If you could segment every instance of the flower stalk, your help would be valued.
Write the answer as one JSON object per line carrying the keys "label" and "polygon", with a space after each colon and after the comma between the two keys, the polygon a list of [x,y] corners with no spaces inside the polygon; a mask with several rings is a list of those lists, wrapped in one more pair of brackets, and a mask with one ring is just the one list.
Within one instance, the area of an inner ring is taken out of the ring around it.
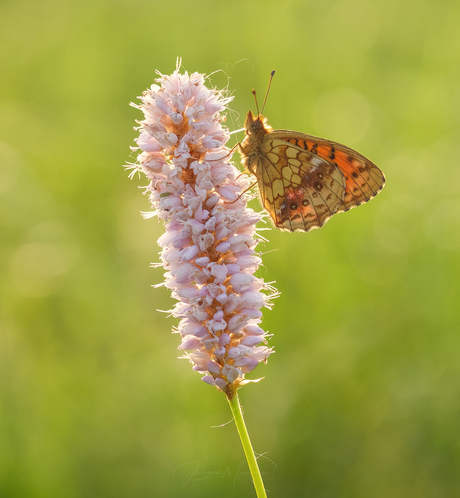
{"label": "flower stalk", "polygon": [[249,435],[244,420],[241,406],[239,400],[238,394],[237,394],[231,398],[228,398],[228,400],[243,448],[253,481],[256,492],[258,498],[266,498],[266,493],[261,475]]}

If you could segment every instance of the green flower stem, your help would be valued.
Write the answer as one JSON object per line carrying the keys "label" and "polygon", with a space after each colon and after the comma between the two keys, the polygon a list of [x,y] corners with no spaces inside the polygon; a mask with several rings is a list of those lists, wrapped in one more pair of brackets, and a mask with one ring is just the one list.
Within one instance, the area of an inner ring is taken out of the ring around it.
{"label": "green flower stem", "polygon": [[258,498],[267,498],[262,478],[254,452],[249,436],[244,420],[241,407],[237,393],[235,393],[232,398],[227,398],[232,412],[233,416],[243,447]]}

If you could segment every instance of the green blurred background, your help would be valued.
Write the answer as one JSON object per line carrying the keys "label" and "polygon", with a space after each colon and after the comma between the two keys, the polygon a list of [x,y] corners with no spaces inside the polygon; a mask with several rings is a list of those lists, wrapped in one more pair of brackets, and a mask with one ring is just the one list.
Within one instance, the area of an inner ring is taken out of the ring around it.
{"label": "green blurred background", "polygon": [[213,73],[212,84],[229,87],[235,97],[227,122],[232,129],[241,128],[246,111],[253,107],[251,88],[263,95],[271,69],[277,69],[266,111],[273,127],[297,130],[341,141],[367,155],[385,171],[388,186],[367,205],[334,218],[322,229],[306,234],[264,232],[270,241],[259,249],[266,254],[259,274],[282,292],[272,311],[264,312],[263,327],[271,332],[276,354],[254,373],[266,379],[240,391],[247,421],[267,486],[272,497],[460,497],[460,308],[459,304],[460,246],[460,3],[456,0],[421,0],[209,1],[2,1],[0,5],[0,236],[1,240],[0,365],[0,497],[254,497],[236,430],[231,421],[225,396],[199,380],[187,360],[177,360],[179,337],[170,333],[176,321],[161,312],[174,305],[166,290],[149,287],[161,281],[162,271],[148,268],[158,260],[156,241],[162,230],[156,219],[144,221],[138,212],[150,209],[139,188],[145,179],[128,180],[122,164],[133,159],[134,126],[141,113],[127,105],[155,80],[155,70],[171,74],[180,55],[186,70]]}

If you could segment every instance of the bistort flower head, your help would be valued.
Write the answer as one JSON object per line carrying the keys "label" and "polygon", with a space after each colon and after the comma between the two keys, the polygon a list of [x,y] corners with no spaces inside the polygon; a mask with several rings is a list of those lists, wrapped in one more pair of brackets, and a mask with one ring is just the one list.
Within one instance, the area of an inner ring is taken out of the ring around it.
{"label": "bistort flower head", "polygon": [[179,66],[171,76],[160,75],[155,84],[140,97],[141,104],[131,104],[143,112],[144,118],[139,127],[140,135],[137,139],[138,163],[130,166],[134,171],[142,170],[150,181],[148,187],[153,213],[165,222],[166,231],[158,240],[161,251],[161,264],[166,270],[164,284],[178,301],[171,313],[180,320],[177,331],[183,340],[179,346],[193,365],[193,369],[203,374],[202,380],[225,392],[230,399],[238,387],[250,381],[244,377],[273,352],[267,345],[267,335],[260,327],[261,307],[270,307],[270,299],[275,296],[275,290],[261,279],[253,276],[262,260],[254,250],[261,237],[257,235],[255,226],[262,216],[246,206],[249,196],[243,193],[250,185],[247,175],[241,174],[231,162],[232,152],[225,147],[230,133],[222,125],[225,118],[222,114],[231,98],[225,97],[222,92],[206,87],[204,74],[180,74]]}

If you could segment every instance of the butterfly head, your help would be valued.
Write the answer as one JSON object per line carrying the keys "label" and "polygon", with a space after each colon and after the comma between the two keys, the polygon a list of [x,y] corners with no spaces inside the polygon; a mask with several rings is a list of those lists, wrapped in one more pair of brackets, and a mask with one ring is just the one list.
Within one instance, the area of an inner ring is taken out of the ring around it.
{"label": "butterfly head", "polygon": [[256,117],[251,111],[249,111],[246,118],[244,126],[245,130],[248,135],[258,135],[268,133],[271,131],[271,127],[267,124],[267,119],[259,113]]}

